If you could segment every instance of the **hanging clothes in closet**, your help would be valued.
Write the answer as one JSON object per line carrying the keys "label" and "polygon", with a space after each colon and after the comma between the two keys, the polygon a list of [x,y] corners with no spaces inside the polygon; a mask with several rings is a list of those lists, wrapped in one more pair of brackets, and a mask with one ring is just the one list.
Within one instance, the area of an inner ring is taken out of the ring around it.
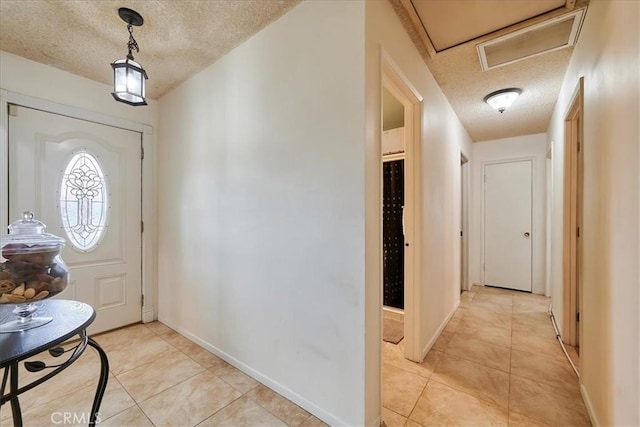
{"label": "hanging clothes in closet", "polygon": [[404,201],[404,160],[383,162],[383,274],[384,280],[383,305],[403,309],[404,305],[404,242],[402,216]]}

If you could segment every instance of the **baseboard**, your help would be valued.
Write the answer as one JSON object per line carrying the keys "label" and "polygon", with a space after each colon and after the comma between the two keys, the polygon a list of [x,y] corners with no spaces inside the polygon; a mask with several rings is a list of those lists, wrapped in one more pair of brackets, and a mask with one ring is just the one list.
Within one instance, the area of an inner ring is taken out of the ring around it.
{"label": "baseboard", "polygon": [[580,390],[587,412],[592,424],[592,426],[597,427],[601,425],[597,417],[590,398],[589,397],[587,390],[584,386],[584,384],[580,384]]}
{"label": "baseboard", "polygon": [[149,323],[155,321],[155,314],[153,309],[149,309],[142,312],[142,323]]}
{"label": "baseboard", "polygon": [[455,314],[460,305],[460,301],[458,300],[442,324],[441,324],[436,333],[422,350],[422,361],[424,359],[442,333],[446,327],[448,323]]}
{"label": "baseboard", "polygon": [[348,423],[319,407],[290,389],[269,377],[255,370],[227,353],[194,335],[188,331],[166,320],[162,316],[158,316],[158,320],[209,351],[224,360],[228,363],[259,382],[273,390],[331,426],[348,426]]}

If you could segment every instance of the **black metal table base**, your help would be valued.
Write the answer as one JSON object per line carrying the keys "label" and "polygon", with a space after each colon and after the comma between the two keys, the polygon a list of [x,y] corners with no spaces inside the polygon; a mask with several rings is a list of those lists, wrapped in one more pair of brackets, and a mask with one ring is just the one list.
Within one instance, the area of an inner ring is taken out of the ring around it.
{"label": "black metal table base", "polygon": [[[22,387],[18,387],[18,382],[19,362],[16,361],[5,367],[2,383],[0,390],[0,407],[10,401],[12,412],[14,427],[23,427],[22,418],[19,400],[19,395],[35,387],[61,372],[77,360],[84,351],[88,345],[92,347],[98,352],[100,359],[100,376],[90,414],[89,421],[89,426],[95,426],[98,418],[100,406],[106,389],[109,372],[109,365],[107,355],[97,342],[86,335],[84,330],[79,334],[81,341],[75,348],[71,356],[64,362],[56,366],[54,370],[32,382]],[[7,379],[9,383],[9,391],[6,395],[4,392],[7,384]]]}

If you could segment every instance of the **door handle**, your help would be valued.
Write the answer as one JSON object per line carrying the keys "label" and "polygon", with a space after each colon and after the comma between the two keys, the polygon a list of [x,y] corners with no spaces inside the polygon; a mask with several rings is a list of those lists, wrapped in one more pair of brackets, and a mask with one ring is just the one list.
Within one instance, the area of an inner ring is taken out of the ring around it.
{"label": "door handle", "polygon": [[525,238],[529,238],[530,237],[530,233],[529,232],[525,232],[524,235]]}

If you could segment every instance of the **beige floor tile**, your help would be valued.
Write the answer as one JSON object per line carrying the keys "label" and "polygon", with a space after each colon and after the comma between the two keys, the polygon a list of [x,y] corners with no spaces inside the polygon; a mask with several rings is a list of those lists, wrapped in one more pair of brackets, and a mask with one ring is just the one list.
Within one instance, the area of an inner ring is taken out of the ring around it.
{"label": "beige floor tile", "polygon": [[325,423],[316,417],[312,415],[308,417],[306,421],[301,424],[300,427],[329,427],[329,425]]}
{"label": "beige floor tile", "polygon": [[405,358],[403,349],[391,343],[383,343],[383,362],[394,366],[404,370],[421,376],[426,378],[430,377],[437,362],[443,353],[437,350],[431,350],[421,363],[414,362]]}
{"label": "beige floor tile", "polygon": [[259,384],[257,381],[235,368],[233,368],[233,371],[227,372],[220,376],[223,380],[242,393],[246,393]]}
{"label": "beige floor tile", "polygon": [[[25,412],[32,408],[54,401],[71,394],[79,389],[92,386],[95,390],[99,377],[99,357],[93,349],[87,348],[81,356],[68,368],[31,390],[20,396],[21,411]],[[49,373],[49,369],[36,373],[27,372],[22,362],[19,366],[19,386],[24,386]],[[56,359],[45,352],[28,359],[30,361],[41,361],[49,365],[61,363],[69,358],[70,352]],[[0,423],[11,415],[9,406],[3,406],[0,412]]]}
{"label": "beige floor tile", "polygon": [[509,386],[509,374],[505,372],[476,363],[461,359],[446,353],[437,365],[433,374],[431,380],[444,384],[456,389],[475,396],[481,399],[495,404],[504,408],[508,408]]}
{"label": "beige floor tile", "polygon": [[219,358],[207,369],[219,377],[221,377],[225,375],[234,373],[237,369],[225,361]]}
{"label": "beige floor tile", "polygon": [[197,427],[211,427],[215,426],[224,427],[251,427],[255,426],[268,427],[287,427],[285,423],[270,413],[255,402],[247,397],[243,396],[205,420]]}
{"label": "beige floor tile", "polygon": [[459,307],[456,311],[452,317],[452,320],[461,319],[462,319],[467,311],[467,307]]}
{"label": "beige floor tile", "polygon": [[471,323],[465,318],[456,333],[457,334],[473,338],[503,347],[511,347],[511,330],[500,327],[493,326],[485,324]]}
{"label": "beige floor tile", "polygon": [[202,366],[206,368],[210,368],[217,365],[221,359],[217,356],[195,343],[191,342],[181,349],[187,355]]}
{"label": "beige floor tile", "polygon": [[399,321],[402,322],[404,321],[404,313],[386,309],[383,309],[383,317],[386,318]]}
{"label": "beige floor tile", "polygon": [[447,324],[443,332],[447,332],[454,333],[461,323],[462,322],[462,318],[455,318],[455,319],[452,317]]}
{"label": "beige floor tile", "polygon": [[146,337],[150,337],[156,335],[142,324],[136,324],[98,335],[92,337],[95,341],[99,343],[102,348],[107,352],[111,350],[130,345],[133,342],[137,341]]}
{"label": "beige floor tile", "polygon": [[159,336],[163,339],[170,344],[179,350],[183,351],[190,346],[194,344],[193,342],[188,339],[184,336],[177,332],[172,330],[173,331],[168,331]]}
{"label": "beige floor tile", "polygon": [[399,414],[388,409],[383,407],[382,412],[382,417],[386,427],[404,427],[407,421],[407,418]]}
{"label": "beige floor tile", "polygon": [[565,426],[589,426],[590,422],[580,396],[567,394],[564,390],[514,375],[512,374],[509,404],[510,410],[526,416],[552,425]]}
{"label": "beige floor tile", "polygon": [[510,330],[512,326],[512,314],[485,310],[481,308],[471,307],[466,310],[464,321],[468,323],[474,323],[482,326],[487,325],[493,327],[497,327]]}
{"label": "beige floor tile", "polygon": [[[520,299],[522,301],[528,301],[537,302],[548,305],[551,299],[545,296],[546,295],[532,293],[522,292],[517,292],[513,295],[516,299]],[[515,298],[514,301],[515,303]]]}
{"label": "beige floor tile", "polygon": [[529,328],[537,332],[541,331],[547,333],[551,333],[555,338],[555,332],[549,314],[546,312],[537,311],[535,312],[514,312],[513,317],[513,324],[518,326],[521,328]]}
{"label": "beige floor tile", "polygon": [[310,414],[306,411],[262,384],[259,384],[245,395],[256,402],[265,409],[290,426],[298,426],[308,419]]}
{"label": "beige floor tile", "polygon": [[404,426],[405,427],[423,427],[422,425],[410,419],[408,419]]}
{"label": "beige floor tile", "polygon": [[550,315],[545,311],[530,311],[526,312],[519,312],[513,313],[513,318],[514,322],[518,322],[535,326],[543,325],[545,326],[549,326],[553,329],[551,324]]}
{"label": "beige floor tile", "polygon": [[152,423],[138,406],[136,405],[120,413],[100,422],[100,427],[154,427]]}
{"label": "beige floor tile", "polygon": [[534,312],[547,313],[549,308],[549,299],[545,297],[541,298],[514,298],[513,308],[513,312],[516,313]]}
{"label": "beige floor tile", "polygon": [[538,356],[534,354],[514,350],[512,350],[511,367],[511,374],[516,375],[563,389],[578,396],[580,395],[578,379],[567,361],[560,361]]}
{"label": "beige floor tile", "polygon": [[176,426],[194,426],[223,408],[236,399],[242,394],[207,370],[168,389],[140,403],[140,407],[155,425]]}
{"label": "beige floor tile", "polygon": [[556,339],[556,335],[552,325],[549,320],[548,324],[542,323],[535,323],[535,324],[519,321],[514,318],[512,325],[512,331],[516,334],[534,336],[547,339],[554,340]]}
{"label": "beige floor tile", "polygon": [[492,304],[503,305],[508,307],[512,307],[513,303],[513,296],[509,295],[500,294],[484,293],[478,293],[473,299],[472,307],[478,304]]}
{"label": "beige floor tile", "polygon": [[178,350],[169,344],[161,338],[152,333],[147,331],[151,335],[146,335],[140,338],[117,347],[111,347],[107,352],[109,362],[110,370],[114,375],[118,375],[122,373],[144,365],[158,358],[165,357],[169,354]]}
{"label": "beige floor tile", "polygon": [[522,295],[522,292],[509,289],[489,286],[473,285],[471,291],[473,292],[485,294],[502,295],[506,295],[513,296]]}
{"label": "beige floor tile", "polygon": [[422,394],[409,418],[414,421],[426,427],[433,426],[508,426],[508,414],[506,409],[479,399],[475,397],[434,381],[430,381]]}
{"label": "beige floor tile", "polygon": [[143,325],[149,330],[157,335],[163,335],[171,332],[175,332],[174,330],[162,323],[158,321],[147,323]]}
{"label": "beige floor tile", "polygon": [[[512,306],[504,304],[498,304],[485,300],[480,299],[476,296],[468,308],[470,308],[498,313],[501,313],[511,315],[513,311]],[[487,295],[485,294],[478,294],[481,295]]]}
{"label": "beige floor tile", "polygon": [[489,293],[498,290],[498,288],[492,288],[487,286],[479,285],[472,285],[471,290],[471,292],[478,293]]}
{"label": "beige floor tile", "polygon": [[[69,425],[87,425],[96,390],[94,386],[77,389],[72,393],[67,395],[62,399],[56,399],[47,403],[23,412],[23,422],[24,426]],[[106,419],[135,405],[135,403],[114,377],[109,377],[106,391],[99,412],[102,419]],[[11,425],[10,421],[6,420],[1,425]]]}
{"label": "beige floor tile", "polygon": [[539,420],[535,420],[531,418],[525,416],[511,411],[509,414],[509,427],[550,427],[551,425],[543,422]]}
{"label": "beige floor tile", "polygon": [[452,338],[453,337],[453,333],[451,332],[443,331],[437,339],[432,348],[434,350],[444,351],[446,348],[449,342]]}
{"label": "beige floor tile", "polygon": [[410,414],[415,404],[426,384],[428,380],[420,376],[408,372],[389,364],[383,365],[383,406],[397,413],[406,417]]}
{"label": "beige floor tile", "polygon": [[204,368],[189,358],[181,352],[177,351],[156,359],[149,363],[121,374],[117,376],[118,379],[132,397],[138,402],[145,400],[203,371]]}
{"label": "beige floor tile", "polygon": [[510,370],[510,364],[511,350],[507,347],[503,347],[470,337],[461,335],[455,335],[449,343],[445,353],[467,360],[481,364],[489,367],[498,369],[508,373]]}
{"label": "beige floor tile", "polygon": [[476,292],[470,291],[465,291],[461,294],[460,299],[460,307],[467,307],[472,301],[476,294]]}
{"label": "beige floor tile", "polygon": [[563,352],[560,343],[554,338],[543,337],[525,332],[515,331],[512,334],[512,348],[515,350],[521,351],[553,359],[559,361],[566,361],[566,357]]}

